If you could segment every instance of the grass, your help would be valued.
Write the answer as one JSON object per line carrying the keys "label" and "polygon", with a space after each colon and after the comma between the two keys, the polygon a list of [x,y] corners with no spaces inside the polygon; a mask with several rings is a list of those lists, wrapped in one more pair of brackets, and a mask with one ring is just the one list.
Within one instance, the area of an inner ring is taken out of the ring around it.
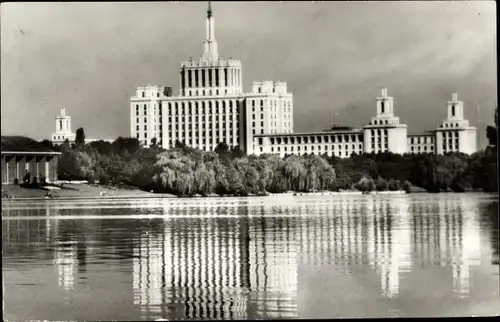
{"label": "grass", "polygon": [[[51,190],[52,198],[101,198],[148,197],[162,197],[163,194],[156,194],[136,189],[125,188],[119,188],[106,186],[83,184],[64,184],[62,189],[58,190]],[[24,188],[17,185],[2,185],[2,195],[7,194],[10,199],[21,199],[46,198],[47,190],[40,188]],[[163,195],[165,197],[171,195]]]}

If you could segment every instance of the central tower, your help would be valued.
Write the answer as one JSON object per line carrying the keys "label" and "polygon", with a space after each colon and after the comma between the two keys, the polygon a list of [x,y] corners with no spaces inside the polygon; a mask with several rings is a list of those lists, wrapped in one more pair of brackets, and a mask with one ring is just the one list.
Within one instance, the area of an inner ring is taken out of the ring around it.
{"label": "central tower", "polygon": [[200,58],[196,61],[192,59],[181,63],[180,79],[180,96],[194,96],[198,97],[213,96],[229,96],[242,94],[242,66],[240,61],[230,59],[226,60],[221,58],[218,52],[218,48],[215,36],[215,23],[212,8],[209,0],[205,19],[206,25],[205,38],[203,42],[204,51]]}

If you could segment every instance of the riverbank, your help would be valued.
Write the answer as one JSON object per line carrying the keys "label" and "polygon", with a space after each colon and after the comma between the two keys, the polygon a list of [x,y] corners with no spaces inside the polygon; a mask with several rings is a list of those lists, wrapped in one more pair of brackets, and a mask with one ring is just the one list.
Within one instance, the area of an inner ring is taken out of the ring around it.
{"label": "riverbank", "polygon": [[[172,194],[147,192],[131,186],[122,186],[118,187],[84,183],[63,183],[60,187],[32,188],[26,188],[19,185],[2,185],[2,200],[44,200],[48,199],[65,200],[104,199],[118,199],[145,198],[197,198],[236,197],[233,195],[221,195],[213,194],[205,196],[200,195],[188,196],[180,196]],[[298,192],[290,191],[282,193],[267,193],[264,195],[248,195],[248,197],[279,196],[331,196],[360,195],[400,195],[408,193],[402,190],[394,191],[378,191],[364,192],[353,190],[336,192],[332,191],[302,192]],[[409,193],[429,193],[424,189],[412,186]],[[51,197],[47,196],[49,190]]]}
{"label": "riverbank", "polygon": [[[180,198],[181,196],[171,194],[147,192],[133,187],[121,187],[107,186],[83,183],[76,183],[64,183],[59,187],[33,188],[27,188],[16,185],[2,185],[2,195],[4,200],[35,200],[56,199],[60,200],[87,199],[118,199],[141,198]],[[297,196],[358,195],[364,194],[359,191],[349,191],[333,192],[329,191],[311,192],[307,193],[290,191],[283,193],[269,193],[264,196],[277,196],[290,195]],[[401,194],[405,191],[386,191],[384,192],[378,192],[378,194]],[[226,196],[221,196],[214,194],[207,196],[196,195],[192,197],[231,197],[230,195]],[[51,197],[47,196],[49,190]],[[251,197],[257,195],[249,195]]]}

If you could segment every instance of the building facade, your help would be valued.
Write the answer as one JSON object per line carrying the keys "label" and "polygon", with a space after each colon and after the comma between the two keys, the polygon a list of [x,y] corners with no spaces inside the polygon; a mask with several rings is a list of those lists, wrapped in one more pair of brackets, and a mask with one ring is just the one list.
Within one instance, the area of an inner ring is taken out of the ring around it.
{"label": "building facade", "polygon": [[56,132],[52,133],[52,140],[51,140],[54,144],[59,145],[63,143],[67,140],[71,143],[75,141],[76,135],[71,129],[71,117],[66,115],[65,108],[62,108],[60,116],[56,116]]}
{"label": "building facade", "polygon": [[293,132],[293,95],[287,92],[287,83],[269,81],[253,82],[251,92],[243,93],[242,63],[238,60],[220,58],[214,31],[214,20],[210,6],[206,18],[206,32],[203,55],[197,60],[190,59],[181,63],[180,74],[180,94],[173,97],[170,87],[152,86],[138,87],[130,102],[131,137],[136,137],[145,146],[150,145],[154,137],[163,148],[173,148],[177,141],[205,151],[213,151],[219,142],[224,142],[230,147],[238,146],[245,151],[253,150],[253,135],[268,133],[284,133]]}
{"label": "building facade", "polygon": [[46,181],[50,182],[58,180],[58,159],[62,153],[53,151],[42,144],[36,141],[26,137],[14,136],[1,136],[1,184],[14,184],[17,179],[20,183],[28,172],[32,178],[37,177],[39,179],[44,177]]}
{"label": "building facade", "polygon": [[[76,138],[76,133],[72,132],[71,127],[71,117],[65,114],[65,108],[63,108],[60,115],[56,117],[56,132],[52,133],[51,140],[54,145],[62,145],[67,139],[70,144],[75,142]],[[108,142],[113,142],[113,140],[107,139],[85,139],[85,143],[89,143],[102,140]]]}
{"label": "building facade", "polygon": [[407,125],[401,123],[394,110],[394,98],[387,95],[387,89],[382,89],[380,96],[376,98],[376,116],[360,129],[299,133],[293,133],[293,96],[287,89],[287,83],[273,81],[253,82],[250,92],[243,92],[242,63],[238,60],[224,59],[219,55],[214,30],[214,18],[209,4],[206,19],[206,30],[203,55],[198,59],[181,62],[180,72],[180,92],[174,97],[171,87],[153,86],[137,87],[135,95],[130,100],[130,133],[145,146],[149,146],[154,138],[165,150],[174,147],[177,141],[204,151],[213,151],[220,142],[225,142],[230,148],[237,146],[247,154],[273,153],[283,156],[291,154],[317,154],[349,158],[350,154],[391,152],[399,154],[412,153],[434,153],[461,152],[469,154],[476,152],[476,131],[463,116],[463,105],[455,92],[447,106],[448,116],[437,129],[423,134],[407,135]]}

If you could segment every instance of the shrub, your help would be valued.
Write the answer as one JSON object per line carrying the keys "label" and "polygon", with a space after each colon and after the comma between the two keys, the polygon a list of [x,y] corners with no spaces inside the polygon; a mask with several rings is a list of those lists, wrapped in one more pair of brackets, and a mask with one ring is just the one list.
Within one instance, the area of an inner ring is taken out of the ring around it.
{"label": "shrub", "polygon": [[403,183],[402,188],[402,189],[408,193],[410,193],[411,187],[411,183],[407,180]]}
{"label": "shrub", "polygon": [[85,179],[86,180],[87,180],[89,184],[94,183],[95,179],[95,177],[93,173],[88,173]]}
{"label": "shrub", "polygon": [[110,181],[110,179],[109,175],[104,172],[102,172],[99,177],[99,183],[103,185],[108,185]]}
{"label": "shrub", "polygon": [[376,182],[375,181],[376,190],[381,191],[387,191],[389,188],[389,184],[383,178],[379,177],[378,178]]}

